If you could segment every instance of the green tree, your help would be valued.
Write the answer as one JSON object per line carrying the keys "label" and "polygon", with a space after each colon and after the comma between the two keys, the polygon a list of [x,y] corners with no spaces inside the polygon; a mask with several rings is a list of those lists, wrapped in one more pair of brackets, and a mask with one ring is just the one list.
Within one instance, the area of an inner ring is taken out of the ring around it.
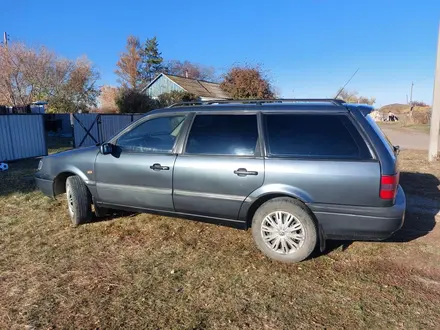
{"label": "green tree", "polygon": [[116,98],[116,104],[118,108],[120,113],[145,113],[150,111],[158,107],[158,102],[152,99],[146,94],[133,89],[121,88]]}
{"label": "green tree", "polygon": [[157,75],[163,71],[163,58],[159,49],[159,45],[156,37],[146,40],[141,53],[142,62],[141,69],[141,76],[144,82],[148,83],[152,81]]}
{"label": "green tree", "polygon": [[252,67],[252,66],[241,67],[237,66],[231,68],[225,76],[223,81],[220,86],[226,92],[234,99],[271,99],[275,97],[275,92],[269,80],[265,75],[259,66]]}
{"label": "green tree", "polygon": [[160,107],[166,107],[176,103],[185,102],[197,101],[198,100],[197,96],[191,93],[184,91],[172,91],[170,92],[161,94],[158,98]]}

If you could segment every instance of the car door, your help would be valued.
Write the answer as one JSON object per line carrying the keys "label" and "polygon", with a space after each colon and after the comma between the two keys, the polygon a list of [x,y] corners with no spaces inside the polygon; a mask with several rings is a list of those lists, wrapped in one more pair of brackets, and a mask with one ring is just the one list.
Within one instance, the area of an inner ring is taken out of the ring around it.
{"label": "car door", "polygon": [[173,211],[172,190],[173,169],[176,157],[174,147],[186,117],[182,115],[170,115],[148,119],[140,123],[118,138],[113,147],[113,153],[105,155],[99,153],[95,163],[95,172],[98,200],[103,203],[137,208]]}
{"label": "car door", "polygon": [[228,219],[237,219],[241,205],[248,195],[263,184],[264,178],[264,161],[260,154],[260,147],[257,120],[257,114],[245,114],[197,114],[189,131],[186,145],[182,154],[177,157],[174,169],[174,182],[173,197],[175,209],[178,212]]}

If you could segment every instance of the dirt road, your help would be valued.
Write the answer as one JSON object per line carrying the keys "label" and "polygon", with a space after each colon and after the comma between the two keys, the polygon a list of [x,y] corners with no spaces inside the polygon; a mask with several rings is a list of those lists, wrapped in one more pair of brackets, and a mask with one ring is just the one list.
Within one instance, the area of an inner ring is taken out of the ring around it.
{"label": "dirt road", "polygon": [[426,150],[428,150],[429,142],[429,136],[427,133],[415,131],[408,129],[398,129],[386,128],[382,127],[382,129],[394,145],[399,145],[401,149]]}

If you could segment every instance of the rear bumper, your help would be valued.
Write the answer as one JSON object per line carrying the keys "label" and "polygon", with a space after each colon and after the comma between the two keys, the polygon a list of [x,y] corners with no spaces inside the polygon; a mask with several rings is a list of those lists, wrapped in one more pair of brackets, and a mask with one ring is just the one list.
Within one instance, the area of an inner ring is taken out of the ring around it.
{"label": "rear bumper", "polygon": [[37,188],[45,194],[45,195],[53,198],[54,196],[53,180],[44,179],[37,176],[36,175],[35,180]]}
{"label": "rear bumper", "polygon": [[365,207],[332,205],[314,204],[309,204],[310,209],[313,211],[327,239],[339,239],[382,240],[386,239],[403,226],[406,207],[406,198],[403,189],[399,186],[395,204],[390,207]]}

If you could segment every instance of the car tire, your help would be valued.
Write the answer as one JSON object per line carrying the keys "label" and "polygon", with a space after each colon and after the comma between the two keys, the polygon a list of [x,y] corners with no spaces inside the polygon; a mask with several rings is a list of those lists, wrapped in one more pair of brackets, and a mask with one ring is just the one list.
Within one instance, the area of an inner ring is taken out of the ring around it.
{"label": "car tire", "polygon": [[76,176],[69,176],[66,181],[66,192],[68,207],[68,209],[72,224],[75,226],[85,223],[92,221],[92,211],[91,207],[92,201],[91,195],[86,185],[80,177]]}
{"label": "car tire", "polygon": [[301,202],[291,198],[282,197],[269,200],[260,206],[254,214],[252,222],[252,234],[258,248],[268,257],[282,262],[291,263],[299,262],[307,258],[315,249],[317,242],[317,227],[312,215],[306,206]]}

